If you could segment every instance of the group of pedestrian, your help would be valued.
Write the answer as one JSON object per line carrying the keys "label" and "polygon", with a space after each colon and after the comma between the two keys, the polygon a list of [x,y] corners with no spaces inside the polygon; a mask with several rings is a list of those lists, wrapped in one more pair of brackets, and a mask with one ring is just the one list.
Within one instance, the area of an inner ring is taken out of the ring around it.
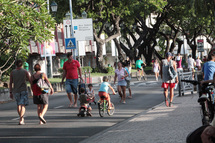
{"label": "group of pedestrian", "polygon": [[[10,98],[15,99],[17,103],[17,111],[19,115],[20,119],[19,120],[19,125],[21,125],[25,124],[24,120],[25,108],[29,103],[27,86],[26,81],[27,80],[29,81],[33,94],[33,103],[37,105],[37,112],[39,120],[39,124],[44,124],[47,122],[44,118],[45,113],[47,112],[48,106],[48,101],[49,97],[48,94],[52,95],[54,91],[51,84],[48,79],[46,75],[46,74],[41,72],[41,67],[38,63],[34,65],[34,69],[35,73],[31,76],[28,71],[22,68],[23,64],[22,60],[17,60],[16,63],[16,69],[13,70],[10,75],[10,82],[9,86],[10,92]],[[62,82],[63,84],[65,77],[66,79],[65,88],[70,102],[69,107],[77,107],[77,101],[78,97],[77,97],[78,75],[78,71],[80,76],[81,81],[83,81],[83,79],[81,75],[81,70],[80,65],[78,61],[73,59],[72,55],[72,51],[67,54],[68,61],[65,62],[63,66],[63,73]],[[39,78],[40,80],[41,78],[49,85],[49,89],[50,89],[48,93],[43,93],[37,83],[38,83]],[[73,99],[72,96],[72,92],[73,94]],[[73,101],[74,98],[74,103]]]}
{"label": "group of pedestrian", "polygon": [[17,111],[20,119],[19,120],[19,125],[23,125],[25,124],[24,120],[25,110],[26,110],[25,105],[26,107],[29,103],[27,86],[26,81],[27,79],[31,85],[31,86],[33,93],[33,101],[37,106],[37,112],[39,120],[39,124],[44,124],[46,123],[46,119],[45,121],[44,116],[48,108],[48,95],[46,94],[42,94],[41,89],[37,86],[37,82],[40,77],[42,76],[47,83],[49,84],[50,88],[50,94],[53,94],[53,89],[45,73],[41,73],[41,68],[39,64],[36,64],[34,67],[35,73],[31,76],[28,72],[28,71],[22,68],[23,64],[22,60],[17,60],[16,63],[16,69],[13,70],[10,74],[10,81],[9,86],[10,94],[10,98],[14,99],[15,98],[17,105]]}

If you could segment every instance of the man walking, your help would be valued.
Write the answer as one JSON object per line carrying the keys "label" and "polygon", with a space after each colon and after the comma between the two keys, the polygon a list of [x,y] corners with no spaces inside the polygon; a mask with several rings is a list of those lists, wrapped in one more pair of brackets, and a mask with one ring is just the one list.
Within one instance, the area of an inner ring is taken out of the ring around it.
{"label": "man walking", "polygon": [[[77,94],[78,78],[78,71],[79,73],[80,78],[83,82],[82,74],[80,66],[80,63],[76,60],[73,59],[73,57],[72,52],[71,52],[67,53],[67,55],[68,61],[65,62],[63,66],[63,73],[62,82],[63,84],[65,77],[66,79],[65,86],[68,98],[70,102],[69,107],[77,107]],[[74,100],[74,104],[73,106],[72,95],[71,93],[73,92],[74,96],[73,95]]]}
{"label": "man walking", "polygon": [[[176,67],[176,63],[172,60],[171,59],[172,55],[169,51],[168,53],[167,51],[165,59],[163,60],[162,61],[160,70],[162,81],[163,82],[161,87],[164,88],[165,103],[168,108],[168,106],[171,107],[172,105],[172,103],[174,95],[174,91],[175,83],[178,83],[178,77],[177,77],[174,79],[170,79],[168,71],[169,70],[169,66],[172,66],[174,68],[175,72],[177,71]],[[168,87],[170,87],[170,102],[169,104],[168,91]]]}
{"label": "man walking", "polygon": [[[24,122],[25,106],[27,106],[29,104],[28,97],[28,93],[27,89],[26,78],[30,83],[30,84],[32,83],[28,71],[22,68],[23,62],[21,60],[17,60],[16,63],[17,68],[12,71],[10,75],[10,82],[9,86],[10,92],[10,98],[13,99],[15,97],[17,104],[17,111],[19,115],[20,119],[19,121],[19,125],[21,125],[25,124]],[[12,87],[13,85],[13,89]]]}

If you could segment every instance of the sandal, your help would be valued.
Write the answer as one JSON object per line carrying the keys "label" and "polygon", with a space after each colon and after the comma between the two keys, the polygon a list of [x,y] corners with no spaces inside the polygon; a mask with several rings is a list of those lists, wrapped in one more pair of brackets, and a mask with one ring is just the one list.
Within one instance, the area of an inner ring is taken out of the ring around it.
{"label": "sandal", "polygon": [[165,102],[166,106],[169,107],[168,97],[167,99],[166,97]]}
{"label": "sandal", "polygon": [[45,124],[46,124],[46,120],[43,118],[39,116],[38,117],[40,120],[41,121]]}

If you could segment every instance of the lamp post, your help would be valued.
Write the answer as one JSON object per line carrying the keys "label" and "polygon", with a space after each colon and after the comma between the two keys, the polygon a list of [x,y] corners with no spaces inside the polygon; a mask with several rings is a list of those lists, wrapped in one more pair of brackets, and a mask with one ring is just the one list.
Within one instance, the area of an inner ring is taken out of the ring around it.
{"label": "lamp post", "polygon": [[87,18],[87,14],[84,10],[82,13],[82,18],[85,19]]}
{"label": "lamp post", "polygon": [[[45,64],[46,66],[46,61],[47,59],[47,65],[46,70],[48,78],[52,77],[52,69],[51,71],[52,67],[52,56],[50,52],[50,55],[46,58],[46,46],[47,46],[45,43]],[[50,6],[51,6],[51,9],[54,14],[54,17],[57,11],[57,3],[53,1]]]}

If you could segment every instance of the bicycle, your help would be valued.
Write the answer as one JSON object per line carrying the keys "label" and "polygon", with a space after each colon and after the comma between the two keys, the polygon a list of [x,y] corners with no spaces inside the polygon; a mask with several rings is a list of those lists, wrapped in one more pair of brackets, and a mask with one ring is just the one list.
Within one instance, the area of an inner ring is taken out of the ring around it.
{"label": "bicycle", "polygon": [[115,110],[114,104],[111,102],[112,106],[112,109],[108,109],[109,107],[108,101],[104,99],[106,98],[103,96],[101,97],[100,98],[100,102],[98,104],[99,113],[100,117],[104,117],[105,113],[108,112],[106,113],[110,116],[114,114]]}
{"label": "bicycle", "polygon": [[138,68],[136,72],[136,77],[138,81],[141,81],[142,78],[144,78],[144,80],[147,80],[146,73],[144,71],[144,66],[142,64],[142,70]]}
{"label": "bicycle", "polygon": [[[214,93],[212,85],[214,84],[210,83],[205,83],[207,84],[203,84],[200,88],[199,94],[199,98],[198,101],[201,106],[201,110],[202,122],[203,125],[209,125],[212,121],[214,117],[214,99],[213,95]],[[192,80],[181,80],[182,82],[186,82],[190,83],[194,85],[200,85],[202,84],[198,81]]]}

